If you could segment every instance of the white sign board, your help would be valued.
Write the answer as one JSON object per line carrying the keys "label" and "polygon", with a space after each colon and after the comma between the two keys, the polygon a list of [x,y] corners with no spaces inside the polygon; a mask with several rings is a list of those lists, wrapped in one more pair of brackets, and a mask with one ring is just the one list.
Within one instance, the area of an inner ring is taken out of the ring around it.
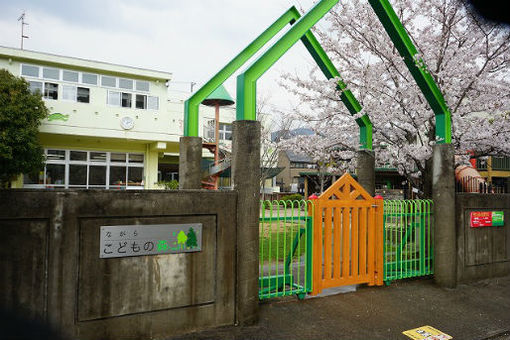
{"label": "white sign board", "polygon": [[192,223],[190,224],[168,224],[146,225],[129,225],[101,226],[100,235],[100,241],[99,258],[107,258],[168,254],[195,252],[201,251],[202,247],[202,223]]}

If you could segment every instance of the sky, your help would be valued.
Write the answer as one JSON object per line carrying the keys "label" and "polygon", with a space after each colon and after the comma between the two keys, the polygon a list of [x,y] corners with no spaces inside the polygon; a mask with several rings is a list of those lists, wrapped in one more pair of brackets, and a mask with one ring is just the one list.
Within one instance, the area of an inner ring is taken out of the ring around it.
{"label": "sky", "polygon": [[[239,0],[112,0],[20,0],[14,1],[0,0],[0,45],[20,48],[21,25],[17,20],[22,11],[26,11],[26,34],[30,37],[24,41],[24,49],[165,71],[173,73],[173,90],[190,91],[191,82],[197,83],[195,90],[211,77],[279,17],[286,10],[294,4],[303,13],[313,7],[313,0],[259,0],[255,1]],[[269,110],[291,111],[299,102],[277,84],[282,72],[306,73],[313,65],[313,61],[301,44],[297,43],[257,83],[258,92],[267,97]],[[224,84],[235,99],[235,75]]]}

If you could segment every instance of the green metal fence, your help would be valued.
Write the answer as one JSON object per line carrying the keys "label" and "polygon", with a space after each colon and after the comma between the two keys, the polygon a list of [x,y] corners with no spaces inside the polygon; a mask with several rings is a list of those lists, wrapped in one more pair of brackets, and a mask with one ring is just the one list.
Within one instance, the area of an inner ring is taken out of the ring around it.
{"label": "green metal fence", "polygon": [[311,201],[267,201],[261,201],[259,232],[260,230],[259,293],[259,299],[265,299],[293,295],[297,295],[301,300],[312,288],[312,251],[313,205]]}
{"label": "green metal fence", "polygon": [[393,280],[428,275],[433,274],[434,269],[433,246],[433,200],[384,200],[384,281],[388,284]]}

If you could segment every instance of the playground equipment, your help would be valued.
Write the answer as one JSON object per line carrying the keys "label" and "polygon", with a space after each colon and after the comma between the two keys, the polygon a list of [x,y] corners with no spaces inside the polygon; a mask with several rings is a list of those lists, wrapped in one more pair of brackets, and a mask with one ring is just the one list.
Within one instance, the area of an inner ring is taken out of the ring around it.
{"label": "playground equipment", "polygon": [[203,147],[206,148],[214,154],[214,166],[208,169],[208,181],[202,181],[202,185],[206,188],[214,189],[218,189],[218,182],[219,176],[222,172],[230,167],[230,160],[229,153],[224,150],[220,150],[223,156],[220,161],[219,127],[220,118],[219,111],[220,106],[226,106],[234,104],[234,102],[222,84],[207,97],[207,98],[202,101],[202,104],[215,107],[215,114],[214,143],[203,143]]}
{"label": "playground equipment", "polygon": [[457,185],[458,186],[457,191],[468,192],[482,192],[481,188],[484,188],[486,185],[486,180],[480,174],[476,169],[471,166],[463,165],[459,165],[455,170],[455,177]]}
{"label": "playground equipment", "polygon": [[[341,79],[340,75],[318,42],[309,29],[331,9],[340,0],[321,0],[307,13],[301,17],[298,11],[293,6],[259,36],[185,102],[184,123],[184,136],[198,136],[198,104],[219,86],[238,69],[265,44],[288,24],[293,25],[282,37],[263,54],[245,71],[237,77],[237,120],[255,120],[256,90],[256,81],[267,70],[292,46],[301,39],[321,70],[328,79],[336,77]],[[423,60],[417,56],[417,51],[399,19],[388,0],[368,0],[396,48],[404,59],[406,65],[433,111],[436,119],[436,144],[451,144],[451,115],[441,92],[429,72]],[[372,125],[367,114],[355,120],[360,128],[360,148],[372,150]],[[342,101],[353,115],[361,111],[361,106],[352,93],[340,79],[337,86],[342,92],[340,97]]]}

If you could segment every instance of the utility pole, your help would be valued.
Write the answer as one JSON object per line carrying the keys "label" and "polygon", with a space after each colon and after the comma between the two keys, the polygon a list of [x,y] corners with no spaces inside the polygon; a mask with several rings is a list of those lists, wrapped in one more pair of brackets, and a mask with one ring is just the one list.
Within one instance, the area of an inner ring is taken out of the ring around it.
{"label": "utility pole", "polygon": [[21,21],[21,48],[23,51],[23,47],[24,39],[28,39],[29,37],[26,35],[24,35],[24,26],[29,24],[25,22],[25,11],[23,11],[21,15],[18,19],[18,21]]}
{"label": "utility pole", "polygon": [[192,82],[190,83],[191,87],[190,85],[191,89],[191,93],[193,93],[193,88],[195,84],[196,86],[196,83],[194,82]]}

